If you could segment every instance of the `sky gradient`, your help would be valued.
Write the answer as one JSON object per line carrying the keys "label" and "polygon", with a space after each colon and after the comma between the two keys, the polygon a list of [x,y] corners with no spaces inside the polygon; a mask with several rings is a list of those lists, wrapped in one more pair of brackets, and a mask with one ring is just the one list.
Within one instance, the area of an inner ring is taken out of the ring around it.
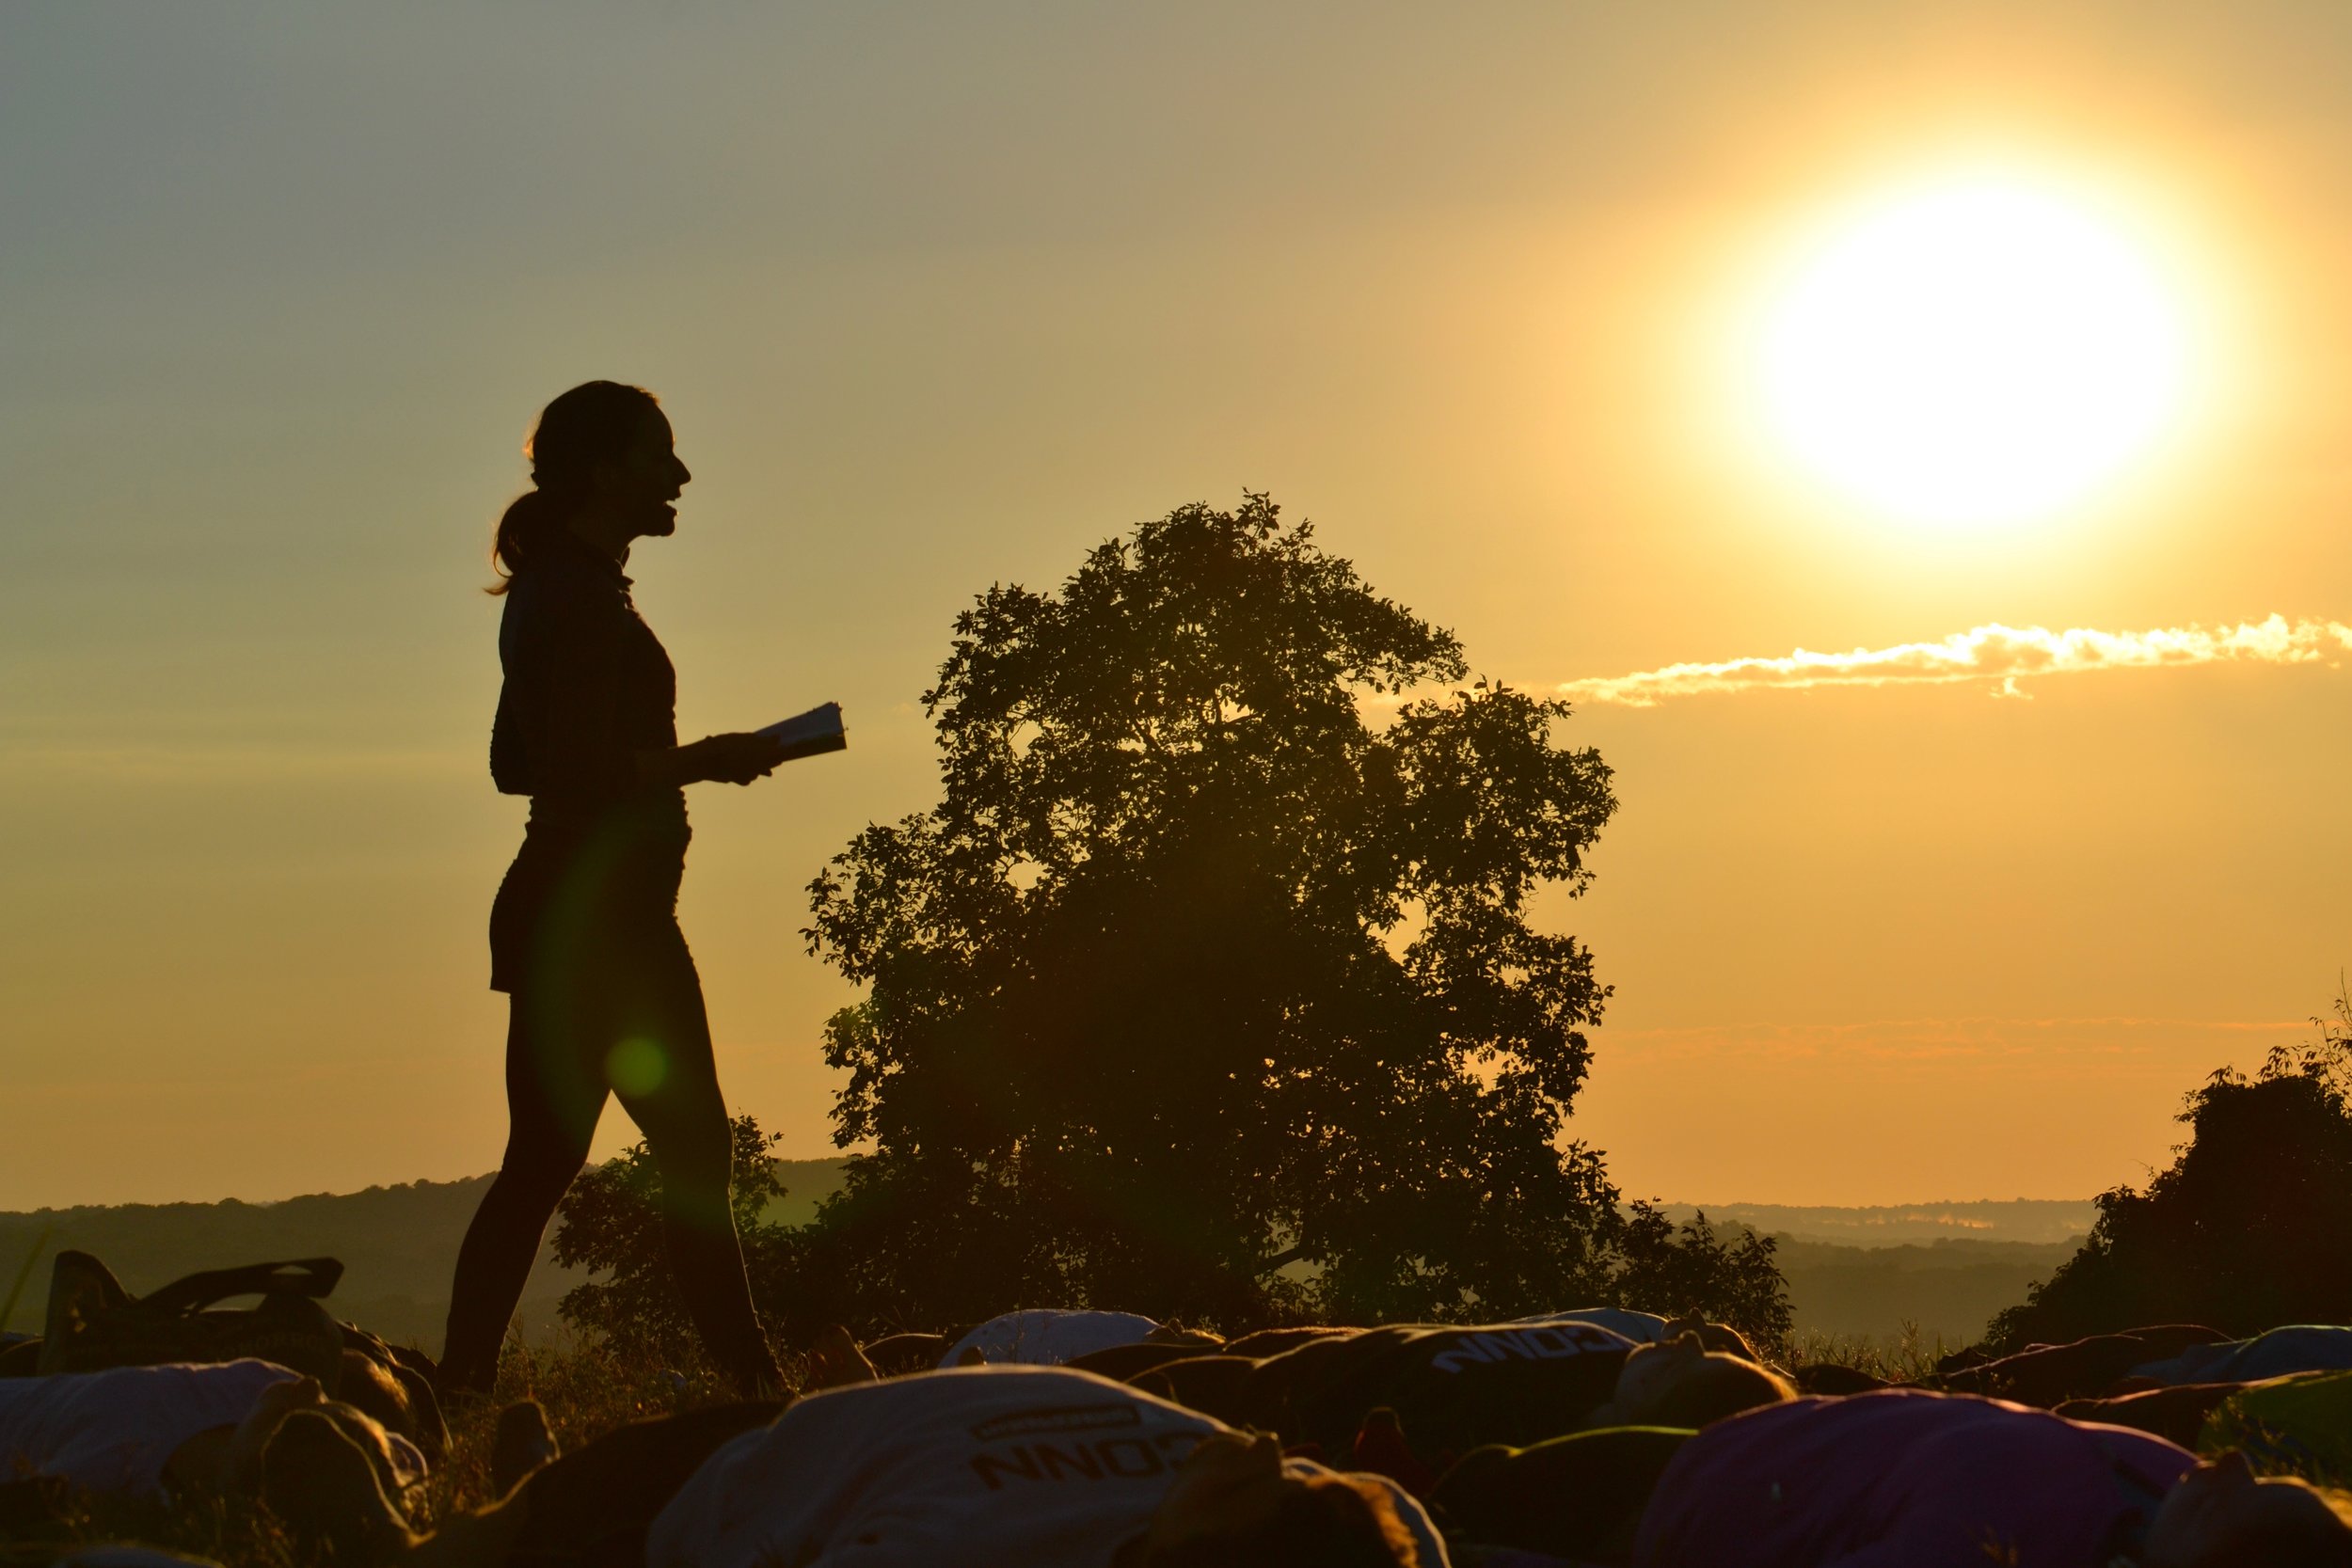
{"label": "sky gradient", "polygon": [[[802,948],[808,879],[861,826],[927,805],[936,780],[919,705],[957,610],[993,581],[1057,582],[1094,543],[1184,502],[1267,489],[1375,586],[1461,635],[1475,671],[1537,688],[1696,665],[1939,642],[1987,626],[2130,632],[2348,618],[2344,364],[2352,363],[2352,122],[2341,111],[2352,11],[2333,4],[1691,4],[1658,6],[1000,8],[318,8],[14,5],[0,17],[0,990],[11,1026],[0,1115],[0,1207],[287,1195],[486,1171],[499,1159],[503,1000],[486,990],[485,915],[524,808],[491,789],[484,758],[498,680],[485,545],[537,407],[582,378],[636,380],[661,394],[692,470],[676,536],[637,553],[638,603],[679,666],[681,734],[749,727],[837,698],[853,744],[748,791],[699,785],[682,918],[702,967],[730,1098],[807,1156],[829,1148],[818,1026],[850,993]],[[2180,1097],[2210,1069],[2308,1035],[2352,955],[2344,888],[2352,678],[2325,646],[2309,661],[2233,660],[1995,680],[1701,690],[1645,706],[1588,699],[1566,732],[1604,752],[1623,800],[1588,896],[1543,911],[1593,944],[1613,995],[1575,1124],[1630,1192],[1689,1202],[1857,1203],[2090,1195],[2165,1161]],[[1767,254],[1809,214],[1945,157],[1979,149],[2114,187],[2152,214],[2217,344],[2196,428],[2129,483],[2035,526],[1938,532],[1896,525],[1762,468],[1731,439],[1723,341]]]}

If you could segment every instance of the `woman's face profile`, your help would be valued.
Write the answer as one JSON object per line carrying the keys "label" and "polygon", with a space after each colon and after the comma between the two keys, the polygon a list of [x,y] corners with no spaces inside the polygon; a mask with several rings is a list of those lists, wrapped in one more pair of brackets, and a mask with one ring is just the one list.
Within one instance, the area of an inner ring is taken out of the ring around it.
{"label": "woman's face profile", "polygon": [[675,530],[675,501],[692,475],[675,454],[672,428],[661,411],[648,408],[639,426],[636,439],[618,463],[598,466],[597,480],[599,509],[626,527],[628,536],[669,537]]}

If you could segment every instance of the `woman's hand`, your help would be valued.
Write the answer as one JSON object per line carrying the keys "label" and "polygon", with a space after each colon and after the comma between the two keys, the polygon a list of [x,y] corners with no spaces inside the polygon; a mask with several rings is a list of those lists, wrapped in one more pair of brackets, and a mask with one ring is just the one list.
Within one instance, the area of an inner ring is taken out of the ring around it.
{"label": "woman's hand", "polygon": [[771,737],[753,733],[729,733],[711,736],[664,753],[640,753],[649,779],[677,786],[707,780],[745,785],[771,773],[783,760],[783,745]]}
{"label": "woman's hand", "polygon": [[783,761],[783,746],[772,737],[753,733],[730,733],[711,736],[694,744],[702,753],[693,778],[745,785],[771,773]]}

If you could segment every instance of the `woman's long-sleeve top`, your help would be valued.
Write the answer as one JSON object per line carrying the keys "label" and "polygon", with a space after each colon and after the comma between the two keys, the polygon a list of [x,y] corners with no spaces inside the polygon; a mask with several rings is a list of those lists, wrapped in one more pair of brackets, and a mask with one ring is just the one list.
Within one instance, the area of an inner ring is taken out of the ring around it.
{"label": "woman's long-sleeve top", "polygon": [[644,950],[644,932],[673,920],[689,832],[682,789],[643,781],[638,754],[675,748],[675,673],[667,655],[629,601],[629,580],[615,562],[564,534],[537,550],[507,593],[500,641],[505,680],[492,733],[490,768],[500,790],[532,797],[532,811],[524,843],[502,883],[491,915],[492,987],[509,992],[524,985],[575,989],[586,975]]}
{"label": "woman's long-sleeve top", "polygon": [[499,641],[504,679],[490,747],[491,772],[499,790],[532,797],[532,821],[587,829],[618,812],[639,821],[684,816],[682,790],[641,782],[638,752],[669,751],[676,746],[675,671],[660,643],[630,602],[630,580],[616,562],[564,533],[551,539],[514,578],[506,597]]}

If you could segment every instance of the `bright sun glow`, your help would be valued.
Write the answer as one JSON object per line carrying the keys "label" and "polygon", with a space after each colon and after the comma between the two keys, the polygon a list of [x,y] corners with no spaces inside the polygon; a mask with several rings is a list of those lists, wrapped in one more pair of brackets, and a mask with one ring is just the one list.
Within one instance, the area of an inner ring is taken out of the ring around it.
{"label": "bright sun glow", "polygon": [[1969,173],[1910,187],[1845,214],[1801,252],[1764,314],[1753,361],[1756,388],[1774,444],[1815,475],[1873,508],[1918,524],[1966,525],[2034,519],[2086,497],[2155,450],[2180,423],[2192,373],[2187,313],[2150,244],[2088,197],[2009,174]]}

